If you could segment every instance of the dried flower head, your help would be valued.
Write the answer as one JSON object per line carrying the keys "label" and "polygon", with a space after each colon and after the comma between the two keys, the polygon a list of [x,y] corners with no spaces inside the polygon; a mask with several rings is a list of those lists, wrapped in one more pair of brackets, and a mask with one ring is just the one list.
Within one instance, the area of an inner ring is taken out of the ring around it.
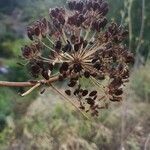
{"label": "dried flower head", "polygon": [[[34,42],[30,45],[22,48],[22,54],[29,62],[31,74],[35,77],[39,76],[47,80],[52,76],[54,76],[53,69],[58,70],[59,78],[59,82],[66,80],[68,83],[68,88],[64,90],[67,97],[76,98],[76,103],[78,103],[80,109],[85,110],[85,112],[91,112],[92,115],[98,115],[98,109],[108,108],[108,104],[111,102],[118,102],[122,101],[123,87],[125,82],[127,82],[129,77],[129,64],[134,62],[133,54],[131,54],[123,43],[124,40],[128,34],[128,32],[124,27],[113,22],[108,23],[106,16],[109,10],[108,3],[104,0],[81,0],[79,1],[71,0],[67,2],[67,8],[54,8],[49,10],[49,19],[44,18],[37,21],[27,28],[27,36]],[[84,78],[92,84],[91,90],[85,88],[80,82]]]}

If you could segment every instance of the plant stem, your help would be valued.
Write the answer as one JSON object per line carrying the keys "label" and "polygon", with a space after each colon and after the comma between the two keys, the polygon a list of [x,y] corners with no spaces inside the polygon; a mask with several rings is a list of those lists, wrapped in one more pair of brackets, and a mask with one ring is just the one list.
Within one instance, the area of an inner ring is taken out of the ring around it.
{"label": "plant stem", "polygon": [[34,86],[38,83],[48,84],[56,81],[59,79],[59,76],[54,76],[56,77],[53,77],[48,80],[42,80],[31,82],[33,81],[21,82],[14,82],[4,81],[0,81],[0,87],[30,87]]}

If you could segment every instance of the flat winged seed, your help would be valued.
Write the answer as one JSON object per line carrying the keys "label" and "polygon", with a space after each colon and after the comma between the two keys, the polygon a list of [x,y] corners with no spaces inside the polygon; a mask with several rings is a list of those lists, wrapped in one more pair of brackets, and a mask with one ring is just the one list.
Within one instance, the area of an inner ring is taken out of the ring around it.
{"label": "flat winged seed", "polygon": [[97,60],[98,62],[98,58],[94,58],[92,61],[93,64],[96,63]]}
{"label": "flat winged seed", "polygon": [[123,94],[123,90],[122,89],[118,89],[114,91],[114,94],[118,96]]}
{"label": "flat winged seed", "polygon": [[70,52],[72,48],[71,43],[70,45],[69,43],[65,45],[62,49],[63,52]]}
{"label": "flat winged seed", "polygon": [[76,1],[70,1],[72,0],[68,1],[68,6],[70,10],[74,10],[76,5]]}
{"label": "flat winged seed", "polygon": [[34,29],[34,31],[36,36],[39,36],[40,34],[40,30],[38,26]]}
{"label": "flat winged seed", "polygon": [[64,62],[61,67],[63,71],[67,71],[69,66],[70,65],[66,62]]}
{"label": "flat winged seed", "polygon": [[49,70],[51,70],[52,71],[54,67],[55,66],[51,63],[49,64],[48,65]]}
{"label": "flat winged seed", "polygon": [[40,94],[43,94],[46,90],[47,89],[42,89],[40,92]]}
{"label": "flat winged seed", "polygon": [[58,81],[63,81],[64,79],[63,75],[59,75],[58,79],[60,80]]}
{"label": "flat winged seed", "polygon": [[86,96],[88,94],[88,90],[83,90],[82,95],[82,96]]}
{"label": "flat winged seed", "polygon": [[74,45],[74,50],[77,51],[79,50],[81,45],[79,44],[81,43],[78,43]]}
{"label": "flat winged seed", "polygon": [[76,85],[76,81],[72,80],[72,82],[71,80],[69,84],[68,82],[68,86],[70,87],[74,87]]}
{"label": "flat winged seed", "polygon": [[85,70],[84,75],[87,79],[88,78],[90,77],[90,72],[86,71]]}
{"label": "flat winged seed", "polygon": [[47,70],[43,70],[42,72],[42,76],[47,80],[49,80],[49,78],[50,78]]}
{"label": "flat winged seed", "polygon": [[94,105],[95,102],[94,101],[92,98],[86,98],[88,104],[90,105]]}
{"label": "flat winged seed", "polygon": [[120,102],[122,99],[122,97],[114,97],[109,99],[111,100],[109,101],[116,102]]}
{"label": "flat winged seed", "polygon": [[74,72],[77,73],[81,71],[82,69],[82,68],[81,64],[74,64],[73,68],[74,66]]}
{"label": "flat winged seed", "polygon": [[102,69],[101,68],[101,64],[98,62],[97,61],[94,65],[94,69],[95,68],[98,70]]}
{"label": "flat winged seed", "polygon": [[83,106],[78,107],[83,110],[85,110],[85,107]]}
{"label": "flat winged seed", "polygon": [[77,2],[75,6],[75,9],[79,11],[82,11],[83,9],[83,2]]}
{"label": "flat winged seed", "polygon": [[39,74],[40,72],[40,67],[37,65],[33,65],[32,64],[31,69],[32,74]]}
{"label": "flat winged seed", "polygon": [[89,95],[90,97],[91,95],[91,97],[96,95],[97,93],[97,91],[92,91]]}
{"label": "flat winged seed", "polygon": [[75,35],[71,35],[70,39],[72,43],[73,44],[74,44],[76,40],[76,36]]}
{"label": "flat winged seed", "polygon": [[75,89],[74,94],[75,96],[79,94],[80,90],[79,89]]}
{"label": "flat winged seed", "polygon": [[71,95],[71,91],[70,90],[66,90],[65,92],[69,97]]}
{"label": "flat winged seed", "polygon": [[105,75],[102,74],[98,76],[99,81],[100,80],[104,80],[105,79]]}
{"label": "flat winged seed", "polygon": [[60,50],[62,45],[61,41],[57,41],[55,45],[55,49],[58,50]]}

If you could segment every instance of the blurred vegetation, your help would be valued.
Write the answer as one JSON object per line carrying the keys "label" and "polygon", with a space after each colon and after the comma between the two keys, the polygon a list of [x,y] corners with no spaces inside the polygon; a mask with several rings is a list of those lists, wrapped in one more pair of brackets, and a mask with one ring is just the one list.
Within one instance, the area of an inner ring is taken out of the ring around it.
{"label": "blurred vegetation", "polygon": [[[31,116],[27,116],[29,107],[34,108],[32,105],[35,101],[38,95],[36,91],[25,98],[21,98],[17,93],[22,92],[26,89],[22,88],[15,89],[9,88],[0,88],[0,149],[3,150],[19,150],[22,148],[30,150],[49,150],[53,149],[68,150],[72,149],[75,150],[115,150],[119,148],[121,144],[121,124],[122,114],[121,105],[117,108],[112,109],[101,112],[100,117],[92,121],[86,121],[72,108],[64,103],[60,103],[53,105],[47,110],[37,114],[35,113]],[[47,15],[48,9],[55,6],[63,6],[66,0],[0,0],[0,61],[2,61],[4,66],[8,68],[9,74],[0,74],[0,80],[18,81],[30,80],[30,75],[26,74],[26,68],[21,67],[16,63],[21,61],[19,56],[21,55],[20,50],[22,45],[29,41],[26,38],[26,34],[25,30],[27,25],[41,17]],[[146,5],[145,12],[145,20],[144,35],[142,41],[142,45],[139,52],[143,62],[142,66],[132,72],[132,75],[129,86],[127,89],[127,102],[128,110],[126,116],[126,132],[124,136],[124,145],[127,150],[138,150],[143,149],[149,133],[150,133],[150,64],[149,55],[150,35],[150,0],[145,0]],[[131,2],[133,2],[131,11],[133,34],[132,32],[131,49],[136,55],[136,47],[138,43],[138,38],[140,33],[141,23],[141,0],[129,0],[125,1],[115,0],[108,0],[110,3],[110,12],[108,17],[112,20],[116,20],[120,24],[122,19],[121,14],[124,14],[123,24],[128,25],[129,21],[128,14],[128,7]],[[86,79],[84,85],[87,86]],[[50,99],[49,103],[52,103]],[[40,110],[41,105],[38,109]]]}

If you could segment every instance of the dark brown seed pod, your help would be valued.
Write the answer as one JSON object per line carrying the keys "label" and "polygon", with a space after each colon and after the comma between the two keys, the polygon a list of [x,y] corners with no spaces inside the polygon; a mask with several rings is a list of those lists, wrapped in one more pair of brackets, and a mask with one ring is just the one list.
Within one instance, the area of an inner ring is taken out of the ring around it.
{"label": "dark brown seed pod", "polygon": [[86,96],[88,94],[88,90],[83,90],[82,92],[82,96]]}
{"label": "dark brown seed pod", "polygon": [[76,52],[80,49],[81,45],[82,44],[78,43],[74,45],[74,49]]}
{"label": "dark brown seed pod", "polygon": [[82,69],[82,68],[81,64],[74,64],[73,69],[74,67],[74,72],[77,73],[81,71]]}
{"label": "dark brown seed pod", "polygon": [[94,58],[92,61],[93,64],[97,62],[98,60],[98,58]]}
{"label": "dark brown seed pod", "polygon": [[63,75],[59,75],[58,79],[60,80],[58,81],[63,81],[64,79]]}
{"label": "dark brown seed pod", "polygon": [[98,10],[99,8],[100,10],[100,6],[98,2],[93,2],[92,6],[94,11]]}
{"label": "dark brown seed pod", "polygon": [[95,95],[93,99],[94,100],[98,99],[97,98],[97,95]]}
{"label": "dark brown seed pod", "polygon": [[133,65],[134,61],[134,57],[133,54],[129,53],[125,56],[125,62],[128,63],[132,63]]}
{"label": "dark brown seed pod", "polygon": [[88,41],[86,40],[84,40],[83,43],[83,48],[84,48],[88,45]]}
{"label": "dark brown seed pod", "polygon": [[86,6],[88,10],[91,10],[93,5],[91,1],[87,1],[87,2]]}
{"label": "dark brown seed pod", "polygon": [[54,17],[55,19],[57,17],[58,13],[56,9],[50,9],[50,13],[49,11],[50,16]]}
{"label": "dark brown seed pod", "polygon": [[116,89],[114,92],[114,94],[118,96],[123,94],[123,90],[121,89]]}
{"label": "dark brown seed pod", "polygon": [[85,108],[82,104],[79,108],[83,110],[85,110]]}
{"label": "dark brown seed pod", "polygon": [[75,44],[76,40],[76,36],[75,35],[71,35],[70,40],[72,44]]}
{"label": "dark brown seed pod", "polygon": [[90,105],[94,105],[95,103],[95,101],[91,98],[86,98],[88,104]]}
{"label": "dark brown seed pod", "polygon": [[99,22],[98,21],[94,21],[93,20],[91,29],[95,31],[96,29],[99,33]]}
{"label": "dark brown seed pod", "polygon": [[123,38],[124,37],[128,36],[129,32],[130,31],[126,30],[122,33]]}
{"label": "dark brown seed pod", "polygon": [[80,1],[76,3],[75,8],[76,10],[81,11],[83,10],[83,3],[84,2]]}
{"label": "dark brown seed pod", "polygon": [[32,49],[29,49],[31,48],[26,45],[25,47],[21,48],[23,57],[28,59],[32,57]]}
{"label": "dark brown seed pod", "polygon": [[40,92],[40,94],[43,94],[46,90],[47,89],[42,89]]}
{"label": "dark brown seed pod", "polygon": [[88,78],[90,77],[90,72],[89,71],[85,71],[84,74],[85,77]]}
{"label": "dark brown seed pod", "polygon": [[76,1],[68,1],[68,3],[67,1],[68,7],[70,10],[74,10],[76,5]]}
{"label": "dark brown seed pod", "polygon": [[59,14],[58,19],[58,20],[60,23],[60,24],[64,25],[65,23],[65,19],[63,15],[61,14]]}
{"label": "dark brown seed pod", "polygon": [[90,76],[96,77],[98,75],[96,74],[98,73],[94,72],[90,74],[92,75]]}
{"label": "dark brown seed pod", "polygon": [[81,89],[75,89],[74,94],[76,96],[79,94],[80,90]]}
{"label": "dark brown seed pod", "polygon": [[101,64],[98,62],[97,61],[94,65],[94,69],[95,68],[98,70],[102,69],[101,68]]}
{"label": "dark brown seed pod", "polygon": [[69,96],[71,96],[71,91],[70,90],[66,90],[65,93]]}
{"label": "dark brown seed pod", "polygon": [[105,79],[105,75],[104,74],[100,74],[98,77],[99,80],[104,80]]}
{"label": "dark brown seed pod", "polygon": [[36,36],[39,36],[40,34],[40,30],[38,26],[36,27],[35,27],[34,31]]}
{"label": "dark brown seed pod", "polygon": [[51,72],[53,70],[54,66],[51,62],[49,65],[48,63],[48,68]]}
{"label": "dark brown seed pod", "polygon": [[115,102],[120,102],[122,99],[122,97],[114,97],[110,99],[110,101]]}
{"label": "dark brown seed pod", "polygon": [[39,66],[35,64],[31,66],[31,73],[34,74],[39,74],[41,70]]}
{"label": "dark brown seed pod", "polygon": [[69,43],[65,45],[62,49],[63,52],[70,52],[72,48],[71,44]]}
{"label": "dark brown seed pod", "polygon": [[108,22],[106,18],[104,18],[102,22],[99,24],[101,28],[104,28],[107,24]]}
{"label": "dark brown seed pod", "polygon": [[76,81],[75,80],[71,80],[69,84],[68,82],[68,86],[70,87],[74,87],[76,85]]}
{"label": "dark brown seed pod", "polygon": [[92,91],[89,95],[90,97],[91,95],[91,97],[96,95],[97,93],[97,91]]}
{"label": "dark brown seed pod", "polygon": [[61,25],[59,21],[56,19],[54,19],[53,22],[54,27],[58,30],[62,29],[61,28]]}
{"label": "dark brown seed pod", "polygon": [[63,70],[61,71],[67,71],[69,67],[69,64],[67,62],[63,62],[61,68],[59,68]]}
{"label": "dark brown seed pod", "polygon": [[62,42],[59,40],[58,40],[55,45],[55,50],[58,51],[60,50],[62,46]]}
{"label": "dark brown seed pod", "polygon": [[50,78],[48,74],[48,70],[44,70],[42,71],[42,75],[46,80],[50,80],[48,79]]}

